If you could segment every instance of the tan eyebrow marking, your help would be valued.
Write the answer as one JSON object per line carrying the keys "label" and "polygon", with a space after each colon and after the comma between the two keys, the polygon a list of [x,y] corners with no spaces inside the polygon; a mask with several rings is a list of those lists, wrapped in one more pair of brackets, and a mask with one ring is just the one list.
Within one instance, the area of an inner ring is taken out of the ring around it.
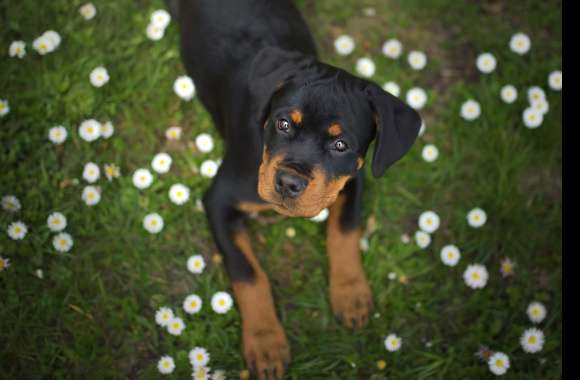
{"label": "tan eyebrow marking", "polygon": [[360,170],[364,163],[364,160],[360,157],[358,158],[357,159],[357,170]]}
{"label": "tan eyebrow marking", "polygon": [[333,137],[339,136],[343,131],[342,132],[342,127],[337,123],[332,123],[328,130],[329,135]]}
{"label": "tan eyebrow marking", "polygon": [[297,109],[294,109],[290,114],[292,120],[296,125],[301,124],[303,116],[301,111]]}

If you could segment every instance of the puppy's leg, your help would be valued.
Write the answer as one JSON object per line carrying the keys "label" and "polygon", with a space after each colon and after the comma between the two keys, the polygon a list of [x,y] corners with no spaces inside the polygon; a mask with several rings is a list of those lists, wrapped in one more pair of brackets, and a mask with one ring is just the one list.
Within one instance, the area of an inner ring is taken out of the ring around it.
{"label": "puppy's leg", "polygon": [[327,224],[327,253],[329,260],[329,270],[330,298],[333,311],[336,317],[346,326],[350,328],[363,327],[367,322],[373,307],[372,294],[361,261],[359,243],[362,236],[360,225],[360,216],[362,196],[362,177],[360,174],[347,184],[334,203],[330,208],[330,212]]}
{"label": "puppy's leg", "polygon": [[220,187],[218,179],[204,197],[204,204],[212,232],[219,249],[223,256],[226,270],[232,282],[235,298],[241,314],[243,331],[243,351],[247,365],[260,379],[276,379],[281,378],[290,359],[290,352],[288,343],[282,326],[276,315],[268,278],[262,269],[253,253],[249,239],[243,225],[243,214],[234,208],[234,204],[226,201],[229,197],[224,194],[226,187]]}

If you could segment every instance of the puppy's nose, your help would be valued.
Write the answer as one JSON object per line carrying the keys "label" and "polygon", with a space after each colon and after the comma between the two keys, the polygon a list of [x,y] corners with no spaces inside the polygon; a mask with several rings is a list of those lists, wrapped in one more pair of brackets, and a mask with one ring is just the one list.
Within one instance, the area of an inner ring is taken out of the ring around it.
{"label": "puppy's nose", "polygon": [[304,178],[290,173],[285,171],[279,171],[276,176],[275,183],[275,188],[278,193],[284,197],[291,198],[295,198],[301,194],[308,184],[308,180]]}

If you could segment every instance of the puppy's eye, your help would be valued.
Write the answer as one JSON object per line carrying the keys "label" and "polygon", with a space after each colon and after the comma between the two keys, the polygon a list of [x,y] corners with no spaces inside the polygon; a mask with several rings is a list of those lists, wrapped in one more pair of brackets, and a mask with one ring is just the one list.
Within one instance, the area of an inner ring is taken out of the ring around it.
{"label": "puppy's eye", "polygon": [[290,125],[288,121],[284,119],[278,119],[276,122],[277,129],[283,132],[288,132]]}
{"label": "puppy's eye", "polygon": [[334,144],[334,149],[340,152],[343,152],[347,150],[348,148],[348,146],[345,141],[341,140],[337,140]]}

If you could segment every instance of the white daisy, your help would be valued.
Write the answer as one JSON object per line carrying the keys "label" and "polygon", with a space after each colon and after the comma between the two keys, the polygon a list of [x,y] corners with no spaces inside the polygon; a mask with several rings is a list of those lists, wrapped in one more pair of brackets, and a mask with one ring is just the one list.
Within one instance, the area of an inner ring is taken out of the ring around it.
{"label": "white daisy", "polygon": [[82,176],[87,182],[92,183],[96,182],[100,177],[100,169],[98,165],[92,162],[88,162],[90,163],[86,163],[84,167]]}
{"label": "white daisy", "polygon": [[198,295],[192,294],[188,296],[187,296],[184,301],[183,303],[183,307],[186,313],[191,314],[195,314],[199,312],[201,310],[202,306],[202,300]]}
{"label": "white daisy", "polygon": [[406,101],[413,109],[419,110],[423,108],[427,101],[427,94],[423,89],[418,87],[414,87],[409,90],[406,95]]}
{"label": "white daisy", "polygon": [[198,150],[204,153],[207,153],[212,151],[214,147],[214,143],[213,139],[210,135],[206,133],[202,133],[196,137],[195,142],[196,146]]}
{"label": "white daisy", "polygon": [[189,271],[195,274],[199,274],[202,273],[206,265],[204,258],[200,255],[193,255],[188,259],[187,263],[187,267]]}
{"label": "white daisy", "polygon": [[472,99],[468,100],[462,104],[461,111],[460,113],[462,118],[466,120],[471,121],[476,119],[480,116],[481,112],[481,108],[479,103]]}
{"label": "white daisy", "polygon": [[218,370],[215,370],[211,377],[212,380],[226,380],[225,373],[225,371],[220,369],[216,369]]}
{"label": "white daisy", "polygon": [[202,200],[198,198],[195,203],[195,209],[200,212],[205,212]]}
{"label": "white daisy", "polygon": [[43,279],[44,278],[44,274],[42,268],[41,270],[40,268],[35,270],[35,276],[40,279]]}
{"label": "white daisy", "polygon": [[355,43],[352,37],[348,35],[340,35],[334,42],[334,46],[336,51],[339,55],[344,56],[349,55],[353,51],[355,47]]}
{"label": "white daisy", "polygon": [[547,312],[545,307],[542,303],[535,301],[537,302],[534,302],[530,303],[527,309],[527,314],[530,320],[534,323],[540,323],[545,319]]}
{"label": "white daisy", "polygon": [[228,312],[233,305],[233,300],[230,294],[226,292],[217,292],[212,296],[211,303],[213,309],[216,313],[223,314]]}
{"label": "white daisy", "polygon": [[525,126],[530,129],[535,129],[541,126],[543,122],[543,113],[532,106],[525,109],[522,115],[522,118]]}
{"label": "white daisy", "polygon": [[97,140],[101,135],[101,125],[97,120],[93,119],[83,120],[80,125],[78,131],[80,137],[87,142],[91,142]]}
{"label": "white daisy", "polygon": [[106,123],[101,124],[101,136],[106,139],[110,138],[113,134],[114,132],[114,128],[113,124],[109,121],[105,122]]}
{"label": "white daisy", "polygon": [[364,77],[369,78],[373,76],[375,72],[376,68],[374,63],[371,59],[367,57],[362,57],[364,58],[359,58],[356,62],[356,64],[355,69],[358,74]]}
{"label": "white daisy", "polygon": [[163,9],[159,9],[152,12],[150,20],[151,23],[163,29],[165,29],[169,24],[171,20],[171,16],[170,15],[167,11]]}
{"label": "white daisy", "polygon": [[504,86],[503,86],[500,93],[501,97],[502,100],[506,103],[510,104],[514,102],[517,98],[518,92],[517,94],[517,89],[512,85],[506,85]]}
{"label": "white daisy", "polygon": [[158,369],[161,374],[170,374],[174,371],[175,367],[175,363],[173,358],[170,356],[162,356],[157,365]]}
{"label": "white daisy", "polygon": [[90,2],[83,5],[79,8],[79,12],[82,17],[86,20],[90,20],[95,17],[96,13],[96,8],[93,3]]}
{"label": "white daisy", "polygon": [[517,54],[522,55],[526,53],[530,50],[531,44],[531,40],[526,34],[522,33],[515,33],[511,38],[509,44],[511,50]]}
{"label": "white daisy", "polygon": [[430,234],[434,232],[439,228],[440,224],[440,219],[438,215],[434,212],[429,210],[422,213],[418,220],[418,224],[420,229]]}
{"label": "white daisy", "polygon": [[426,124],[424,120],[423,121],[422,119],[421,124],[418,134],[419,137],[423,136],[425,132],[426,128]]}
{"label": "white daisy", "polygon": [[1,200],[2,208],[6,211],[11,212],[13,213],[19,211],[21,208],[21,204],[18,198],[13,195],[7,195],[2,197],[2,202]]}
{"label": "white daisy", "polygon": [[382,51],[385,56],[392,59],[398,59],[402,53],[403,49],[402,43],[398,40],[393,38],[388,40],[383,43],[382,47]]}
{"label": "white daisy", "polygon": [[412,241],[411,240],[410,236],[406,233],[405,233],[400,236],[401,243],[402,242],[404,244],[408,244]]}
{"label": "white daisy", "polygon": [[104,172],[107,179],[107,180],[111,181],[111,180],[120,176],[120,169],[116,164],[112,163],[113,164],[105,164],[104,167]]}
{"label": "white daisy", "polygon": [[561,70],[557,70],[555,71],[554,71],[549,74],[548,81],[549,87],[553,90],[557,91],[561,91],[562,89],[562,72]]}
{"label": "white daisy", "polygon": [[427,57],[425,53],[418,51],[411,51],[408,55],[408,62],[411,67],[415,70],[421,70],[426,66],[427,62]]}
{"label": "white daisy", "polygon": [[10,112],[10,108],[9,103],[8,101],[4,99],[0,99],[0,117],[2,117],[6,115]]}
{"label": "white daisy", "polygon": [[500,265],[500,272],[504,278],[506,277],[513,276],[514,274],[514,267],[517,265],[509,258],[505,258],[501,260]]}
{"label": "white daisy", "polygon": [[7,269],[10,265],[10,260],[7,258],[0,256],[0,272],[1,272]]}
{"label": "white daisy", "polygon": [[363,14],[368,17],[372,17],[376,16],[376,9],[372,7],[364,7],[362,11]]}
{"label": "white daisy", "polygon": [[62,39],[61,38],[60,34],[53,30],[48,30],[50,31],[46,31],[43,35],[43,37],[46,37],[50,42],[51,40],[52,47],[50,51],[48,52],[51,52],[55,50],[60,44]]}
{"label": "white daisy", "polygon": [[191,364],[194,368],[196,367],[205,366],[209,363],[210,359],[210,355],[206,349],[202,347],[195,347],[189,352],[188,356]]}
{"label": "white daisy", "polygon": [[490,53],[482,53],[477,57],[476,64],[477,67],[481,72],[486,74],[490,73],[494,71],[497,65],[497,61],[495,57]]}
{"label": "white daisy", "polygon": [[173,312],[170,308],[166,307],[161,307],[156,311],[155,316],[155,320],[157,324],[163,327],[167,327],[169,323],[175,316]]}
{"label": "white daisy", "polygon": [[441,249],[440,256],[442,261],[445,265],[450,266],[452,267],[456,265],[460,259],[461,256],[460,251],[455,245],[450,244],[445,246]]}
{"label": "white daisy", "polygon": [[398,97],[400,94],[400,86],[396,83],[392,81],[388,81],[390,82],[386,82],[383,86],[383,89],[388,92],[394,96]]}
{"label": "white daisy", "polygon": [[392,281],[396,279],[397,278],[397,274],[394,272],[389,272],[388,277],[388,279]]}
{"label": "white daisy", "polygon": [[296,236],[296,232],[295,228],[291,227],[288,227],[285,232],[286,232],[286,236],[290,238],[294,238]]}
{"label": "white daisy", "polygon": [[68,135],[68,133],[65,127],[61,126],[56,126],[49,129],[48,137],[51,142],[58,145],[59,144],[63,143],[66,139]]}
{"label": "white daisy", "polygon": [[134,186],[138,188],[139,189],[143,189],[147,188],[151,185],[153,181],[153,177],[151,173],[148,169],[140,168],[135,171],[133,175],[132,179]]}
{"label": "white daisy", "polygon": [[61,213],[59,212],[53,212],[48,216],[47,221],[47,225],[51,232],[56,232],[62,231],[66,228],[67,224],[67,220],[65,216]]}
{"label": "white daisy", "polygon": [[326,208],[324,208],[315,216],[311,218],[308,218],[312,221],[319,223],[324,221],[328,218],[329,214],[329,210]]}
{"label": "white daisy", "polygon": [[488,279],[488,272],[484,265],[477,264],[473,264],[468,266],[463,275],[464,280],[467,285],[473,289],[477,289],[485,287]]}
{"label": "white daisy", "polygon": [[101,199],[101,195],[100,191],[97,187],[93,186],[86,186],[83,190],[81,198],[88,206],[93,206],[99,203]]}
{"label": "white daisy", "polygon": [[154,234],[158,233],[162,230],[164,226],[164,222],[161,216],[157,213],[150,213],[144,217],[143,223],[143,227],[150,233]]}
{"label": "white daisy", "polygon": [[166,173],[170,170],[172,163],[172,158],[166,153],[160,153],[155,155],[152,161],[151,165],[154,171],[158,173]]}
{"label": "white daisy", "polygon": [[146,29],[146,37],[153,41],[157,41],[163,38],[164,37],[165,29],[153,23],[149,23]]}
{"label": "white daisy", "polygon": [[429,162],[433,162],[438,159],[439,153],[438,149],[435,145],[431,144],[428,144],[423,148],[422,152],[422,156],[425,161]]}
{"label": "white daisy", "polygon": [[165,135],[168,140],[180,140],[182,133],[182,128],[177,126],[172,126],[166,130]]}
{"label": "white daisy", "polygon": [[401,348],[402,344],[402,338],[401,338],[395,334],[391,333],[386,337],[384,341],[385,347],[389,352],[393,352],[397,351]]}
{"label": "white daisy", "polygon": [[536,328],[532,328],[525,330],[520,339],[520,343],[524,351],[528,353],[536,353],[542,350],[544,342],[544,335],[542,331]]}
{"label": "white daisy", "polygon": [[212,160],[206,160],[201,164],[200,171],[201,175],[205,177],[211,178],[215,176],[217,174],[218,166],[217,162]]}
{"label": "white daisy", "polygon": [[19,41],[14,41],[10,44],[9,49],[9,55],[10,57],[14,57],[23,58],[26,54],[26,45],[24,41],[23,41],[17,40]]}
{"label": "white daisy", "polygon": [[55,249],[59,252],[63,252],[61,253],[67,252],[71,249],[74,243],[72,238],[71,235],[65,232],[62,232],[54,236],[53,241],[53,245]]}
{"label": "white daisy", "polygon": [[188,101],[192,99],[195,95],[195,86],[192,80],[189,76],[184,75],[177,78],[174,84],[173,88],[175,92],[178,96],[184,100]]}
{"label": "white daisy", "polygon": [[22,222],[19,221],[11,223],[8,227],[7,232],[10,238],[14,240],[23,240],[26,235],[28,231],[27,226]]}
{"label": "white daisy", "polygon": [[43,35],[33,40],[32,46],[40,55],[44,55],[53,51],[55,48],[53,44],[53,40],[44,35]]}
{"label": "white daisy", "polygon": [[486,223],[487,219],[487,215],[485,211],[480,208],[475,208],[471,210],[470,210],[467,215],[467,221],[469,225],[470,226],[474,228],[478,228],[482,226]]}
{"label": "white daisy", "polygon": [[369,242],[368,238],[364,237],[359,240],[359,249],[363,252],[367,252],[369,249]]}
{"label": "white daisy", "polygon": [[92,70],[90,74],[90,82],[93,86],[98,88],[103,86],[104,85],[108,82],[110,78],[107,70],[105,67],[99,66]]}
{"label": "white daisy", "polygon": [[540,100],[535,102],[531,104],[530,108],[532,108],[537,111],[543,115],[545,115],[549,110],[549,103],[545,98],[544,100]]}
{"label": "white daisy", "polygon": [[190,195],[190,191],[188,187],[182,184],[176,184],[172,185],[169,191],[169,197],[172,202],[178,205],[182,205],[188,201]]}
{"label": "white daisy", "polygon": [[430,245],[431,241],[431,235],[421,230],[420,230],[416,232],[414,236],[415,240],[416,243],[419,248],[423,249],[427,248]]}
{"label": "white daisy", "polygon": [[534,104],[536,102],[542,101],[546,100],[546,94],[544,90],[540,87],[538,86],[533,86],[528,89],[527,96],[528,94],[528,100],[530,104]]}
{"label": "white daisy", "polygon": [[492,373],[496,375],[502,375],[506,373],[510,366],[509,357],[505,354],[501,352],[496,352],[489,358],[488,363],[489,368]]}
{"label": "white daisy", "polygon": [[208,380],[210,379],[209,374],[210,376],[210,368],[203,366],[195,366],[193,371],[192,378],[195,380]]}
{"label": "white daisy", "polygon": [[185,329],[185,325],[182,319],[178,317],[173,317],[167,325],[168,332],[172,335],[176,336],[181,335],[182,331]]}

